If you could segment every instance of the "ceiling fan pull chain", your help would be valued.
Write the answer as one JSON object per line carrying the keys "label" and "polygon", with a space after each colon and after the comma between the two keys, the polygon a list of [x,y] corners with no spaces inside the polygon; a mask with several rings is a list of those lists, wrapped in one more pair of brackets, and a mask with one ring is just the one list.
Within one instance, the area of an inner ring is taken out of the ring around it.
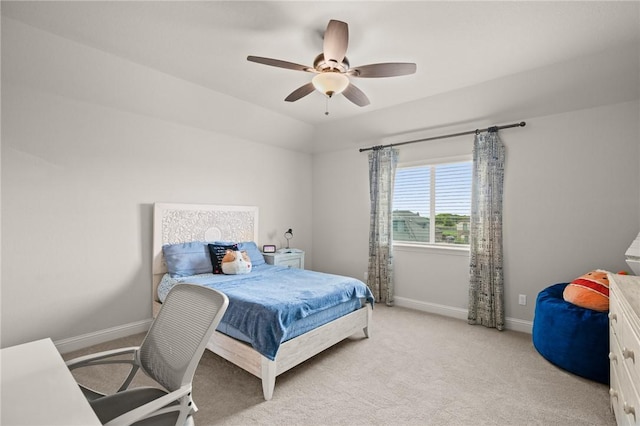
{"label": "ceiling fan pull chain", "polygon": [[325,96],[326,105],[325,110],[325,115],[329,116],[329,110],[328,105],[329,107],[329,101],[330,97],[329,96]]}

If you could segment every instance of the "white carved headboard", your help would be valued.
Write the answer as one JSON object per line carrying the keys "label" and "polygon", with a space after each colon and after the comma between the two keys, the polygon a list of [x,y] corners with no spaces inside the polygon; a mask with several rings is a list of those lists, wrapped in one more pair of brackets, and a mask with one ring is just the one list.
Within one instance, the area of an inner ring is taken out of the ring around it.
{"label": "white carved headboard", "polygon": [[157,300],[157,287],[163,275],[167,270],[162,251],[162,245],[198,241],[253,241],[258,242],[258,206],[231,206],[198,204],[154,203],[153,235],[153,258],[152,265],[153,287],[153,300]]}

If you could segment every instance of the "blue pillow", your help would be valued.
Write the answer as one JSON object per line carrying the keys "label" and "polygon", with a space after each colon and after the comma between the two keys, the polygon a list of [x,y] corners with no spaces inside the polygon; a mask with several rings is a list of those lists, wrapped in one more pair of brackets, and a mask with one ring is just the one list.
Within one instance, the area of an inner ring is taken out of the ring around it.
{"label": "blue pillow", "polygon": [[253,266],[261,265],[265,263],[264,257],[260,251],[256,243],[252,241],[247,242],[242,242],[238,244],[239,250],[243,250],[247,252]]}
{"label": "blue pillow", "polygon": [[205,243],[201,242],[190,242],[188,243],[172,244],[164,245],[162,248],[169,275],[174,278],[189,276],[199,274],[212,273],[212,264],[209,252]]}
{"label": "blue pillow", "polygon": [[[252,241],[243,242],[237,243],[238,250],[242,251],[246,251],[251,261],[252,266],[256,266],[260,265],[265,264],[265,260],[256,243]],[[215,241],[214,244],[227,245],[234,244],[233,242],[223,241]]]}

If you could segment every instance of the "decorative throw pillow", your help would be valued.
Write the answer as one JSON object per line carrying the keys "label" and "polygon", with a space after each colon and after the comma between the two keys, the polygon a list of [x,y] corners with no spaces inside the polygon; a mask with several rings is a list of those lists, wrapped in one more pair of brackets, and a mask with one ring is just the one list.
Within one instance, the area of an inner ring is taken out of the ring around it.
{"label": "decorative throw pillow", "polygon": [[238,249],[236,244],[208,244],[212,266],[212,270],[214,274],[223,274],[221,266],[221,262],[226,253],[227,250],[231,250],[236,251]]}
{"label": "decorative throw pillow", "polygon": [[607,275],[607,271],[598,269],[587,273],[577,278],[567,285],[563,292],[563,296],[564,300],[573,304],[581,307],[603,312],[609,310],[609,281]]}
{"label": "decorative throw pillow", "polygon": [[224,274],[247,274],[251,272],[252,266],[250,259],[246,252],[247,251],[235,251],[228,249],[226,253],[221,262],[221,267]]}

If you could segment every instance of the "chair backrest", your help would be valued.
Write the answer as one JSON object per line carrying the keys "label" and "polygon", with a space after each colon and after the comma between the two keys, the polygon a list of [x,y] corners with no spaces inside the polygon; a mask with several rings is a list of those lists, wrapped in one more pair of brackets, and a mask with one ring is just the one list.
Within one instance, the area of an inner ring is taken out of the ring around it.
{"label": "chair backrest", "polygon": [[229,303],[226,295],[214,289],[192,284],[177,284],[169,292],[156,318],[153,322],[139,349],[139,360],[142,368],[146,373],[169,391],[173,391],[192,382],[193,376],[208,341],[218,325]]}

